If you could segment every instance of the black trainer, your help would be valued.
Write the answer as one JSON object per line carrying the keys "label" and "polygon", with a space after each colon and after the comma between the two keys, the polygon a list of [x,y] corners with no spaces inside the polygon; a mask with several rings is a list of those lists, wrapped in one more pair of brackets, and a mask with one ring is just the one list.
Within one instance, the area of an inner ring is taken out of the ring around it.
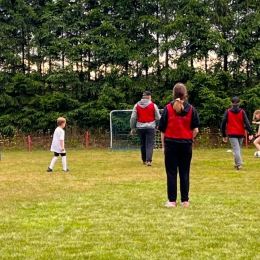
{"label": "black trainer", "polygon": [[68,169],[62,171],[66,172],[70,172],[70,170]]}
{"label": "black trainer", "polygon": [[47,172],[52,172],[52,169],[48,167]]}

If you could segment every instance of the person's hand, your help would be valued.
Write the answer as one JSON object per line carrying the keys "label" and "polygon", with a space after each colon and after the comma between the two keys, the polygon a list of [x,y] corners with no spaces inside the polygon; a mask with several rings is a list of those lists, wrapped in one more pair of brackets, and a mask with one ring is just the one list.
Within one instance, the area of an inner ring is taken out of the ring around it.
{"label": "person's hand", "polygon": [[253,135],[249,135],[249,140],[251,141],[253,139]]}
{"label": "person's hand", "polygon": [[256,121],[252,121],[252,124],[256,124]]}
{"label": "person's hand", "polygon": [[162,153],[165,154],[165,151],[163,147],[162,149]]}
{"label": "person's hand", "polygon": [[63,147],[62,146],[61,151],[65,151],[65,148]]}
{"label": "person's hand", "polygon": [[227,143],[228,139],[227,137],[223,137],[223,142]]}
{"label": "person's hand", "polygon": [[136,132],[134,130],[131,130],[130,135],[132,135]]}

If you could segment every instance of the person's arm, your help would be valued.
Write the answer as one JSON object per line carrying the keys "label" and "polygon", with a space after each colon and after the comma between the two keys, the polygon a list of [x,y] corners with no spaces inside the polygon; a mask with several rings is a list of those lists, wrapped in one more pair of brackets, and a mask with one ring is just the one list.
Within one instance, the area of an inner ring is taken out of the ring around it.
{"label": "person's arm", "polygon": [[135,131],[137,120],[137,111],[136,107],[137,105],[135,104],[134,108],[133,108],[130,120],[130,126],[131,130],[130,134],[134,134],[134,129]]}
{"label": "person's arm", "polygon": [[260,125],[260,121],[252,121],[252,124],[256,124]]}
{"label": "person's arm", "polygon": [[196,137],[199,132],[199,129],[198,128],[194,128],[192,131],[193,137],[193,139]]}
{"label": "person's arm", "polygon": [[158,129],[159,123],[161,116],[157,105],[155,103],[154,105],[155,111],[155,115],[156,129]]}
{"label": "person's arm", "polygon": [[60,149],[61,151],[65,151],[64,142],[65,137],[65,133],[64,130],[61,129],[60,132],[60,139],[59,137],[60,141]]}
{"label": "person's arm", "polygon": [[164,134],[165,133],[161,132],[161,138],[162,148],[163,150],[165,145],[164,140]]}
{"label": "person's arm", "polygon": [[64,145],[64,140],[60,140],[60,147],[61,151],[64,151],[65,150]]}
{"label": "person's arm", "polygon": [[161,136],[162,150],[163,155],[164,153],[165,145],[164,138],[165,134],[164,134],[166,130],[167,126],[168,118],[168,113],[167,108],[164,108],[162,115],[159,122],[159,126],[158,127],[159,131],[161,131]]}
{"label": "person's arm", "polygon": [[167,127],[168,117],[168,113],[167,108],[164,108],[162,115],[159,121],[159,123],[158,130],[164,133],[165,133]]}
{"label": "person's arm", "polygon": [[165,154],[164,150],[165,148],[164,138],[164,134],[165,133],[161,132],[161,137],[162,149],[162,153]]}
{"label": "person's arm", "polygon": [[227,142],[226,127],[227,122],[228,118],[228,114],[226,110],[225,112],[222,120],[221,127],[221,132],[223,139],[224,142]]}
{"label": "person's arm", "polygon": [[192,106],[193,111],[191,127],[192,131],[193,139],[196,137],[199,132],[199,127],[200,121],[199,116],[196,109],[193,107]]}
{"label": "person's arm", "polygon": [[249,140],[252,140],[253,136],[253,129],[250,124],[247,116],[244,110],[243,111],[243,116],[245,125],[248,132],[249,138]]}

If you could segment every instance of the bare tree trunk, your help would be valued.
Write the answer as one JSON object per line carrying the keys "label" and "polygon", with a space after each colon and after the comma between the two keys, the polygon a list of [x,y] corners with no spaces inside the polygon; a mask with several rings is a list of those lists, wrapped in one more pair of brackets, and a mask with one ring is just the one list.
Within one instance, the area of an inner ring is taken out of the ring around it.
{"label": "bare tree trunk", "polygon": [[51,57],[49,57],[49,66],[48,73],[51,74],[52,66]]}
{"label": "bare tree trunk", "polygon": [[30,42],[29,36],[28,38],[27,51],[27,56],[28,68],[28,72],[30,75],[30,68],[31,70],[30,61],[30,46],[29,48],[30,44],[29,42]]}
{"label": "bare tree trunk", "polygon": [[22,28],[22,70],[25,75],[25,46],[24,42],[26,41],[24,35],[24,31]]}
{"label": "bare tree trunk", "polygon": [[224,71],[228,71],[228,56],[226,55],[224,55]]}

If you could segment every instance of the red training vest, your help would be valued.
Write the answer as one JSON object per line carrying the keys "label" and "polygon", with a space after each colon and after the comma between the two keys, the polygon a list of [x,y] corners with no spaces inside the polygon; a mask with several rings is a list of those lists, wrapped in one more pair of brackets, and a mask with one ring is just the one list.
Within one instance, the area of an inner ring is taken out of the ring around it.
{"label": "red training vest", "polygon": [[155,111],[154,104],[152,101],[149,105],[144,108],[137,104],[137,113],[138,119],[137,121],[141,123],[146,123],[153,122],[155,119]]}
{"label": "red training vest", "polygon": [[173,108],[172,104],[168,104],[166,107],[168,111],[168,123],[166,131],[164,135],[164,136],[168,138],[183,139],[192,139],[193,137],[192,130],[191,130],[192,110],[193,110],[191,105],[188,114],[184,116],[179,116]]}
{"label": "red training vest", "polygon": [[228,110],[228,114],[227,127],[227,134],[230,135],[245,135],[244,122],[243,114],[243,110],[241,109],[239,113],[236,114],[231,112],[229,108]]}

